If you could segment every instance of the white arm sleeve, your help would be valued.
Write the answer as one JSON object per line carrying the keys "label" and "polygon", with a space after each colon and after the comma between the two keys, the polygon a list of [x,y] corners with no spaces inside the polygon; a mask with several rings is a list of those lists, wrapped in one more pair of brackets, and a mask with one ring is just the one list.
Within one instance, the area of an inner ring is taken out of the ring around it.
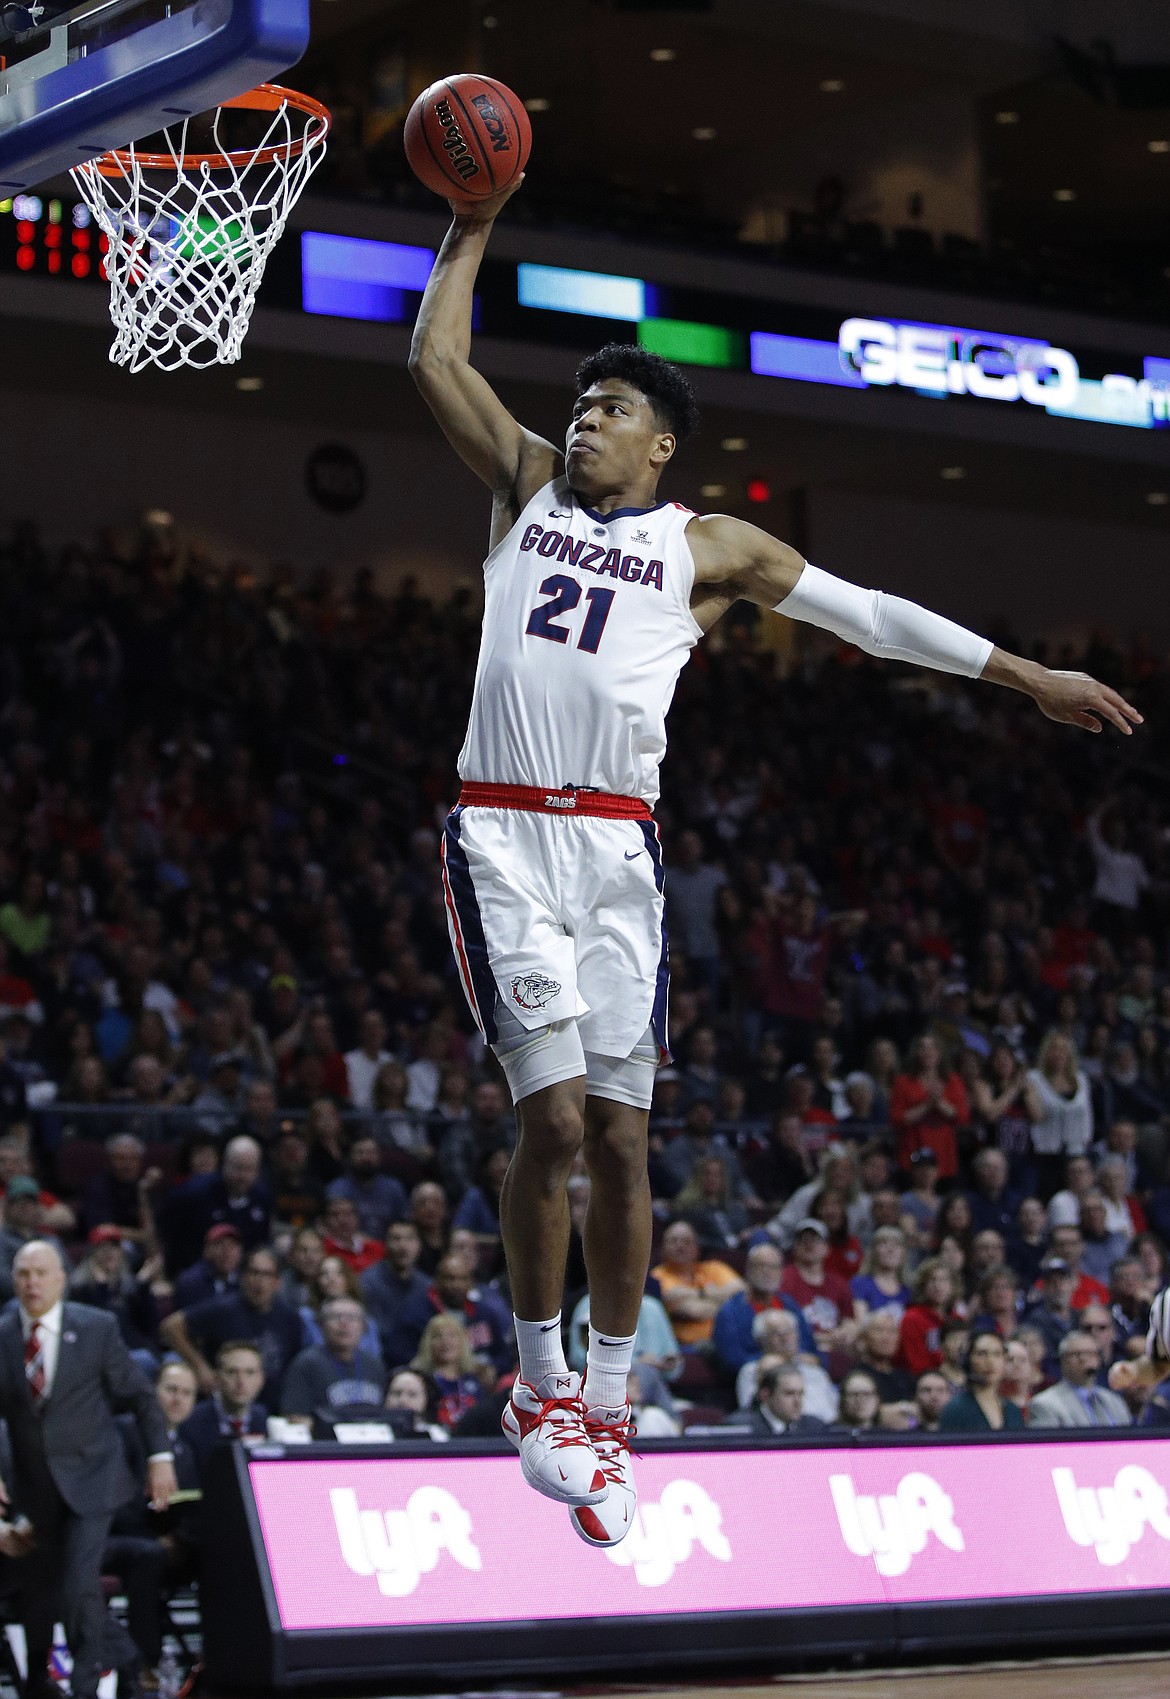
{"label": "white arm sleeve", "polygon": [[980,676],[992,651],[993,644],[938,614],[902,598],[856,586],[807,562],[795,587],[776,608],[779,613],[830,631],[875,657],[901,660],[972,678]]}

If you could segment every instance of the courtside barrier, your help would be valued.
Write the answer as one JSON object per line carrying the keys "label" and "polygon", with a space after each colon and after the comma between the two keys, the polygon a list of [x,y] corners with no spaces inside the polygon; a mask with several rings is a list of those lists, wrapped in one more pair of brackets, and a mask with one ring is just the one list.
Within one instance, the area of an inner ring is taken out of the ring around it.
{"label": "courtside barrier", "polygon": [[769,1447],[732,1440],[647,1442],[638,1467],[641,1508],[628,1540],[608,1553],[587,1546],[572,1533],[565,1510],[522,1488],[514,1454],[482,1445],[224,1448],[213,1457],[205,1507],[208,1548],[203,1588],[206,1659],[211,1683],[220,1691],[385,1682],[388,1676],[449,1679],[768,1658],[783,1662],[1048,1643],[1166,1643],[1170,1572],[1170,1439],[1113,1432],[1075,1437],[947,1441],[841,1435],[839,1443],[798,1442]]}

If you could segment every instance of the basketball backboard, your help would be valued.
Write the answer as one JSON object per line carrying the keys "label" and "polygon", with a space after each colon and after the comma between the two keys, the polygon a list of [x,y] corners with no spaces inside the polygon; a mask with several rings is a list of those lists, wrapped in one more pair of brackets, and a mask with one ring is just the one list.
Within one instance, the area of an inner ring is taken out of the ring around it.
{"label": "basketball backboard", "polygon": [[50,0],[20,0],[20,4],[0,5],[0,198],[27,189],[96,155],[128,144],[278,77],[302,56],[309,39],[309,0],[86,0],[62,10]]}

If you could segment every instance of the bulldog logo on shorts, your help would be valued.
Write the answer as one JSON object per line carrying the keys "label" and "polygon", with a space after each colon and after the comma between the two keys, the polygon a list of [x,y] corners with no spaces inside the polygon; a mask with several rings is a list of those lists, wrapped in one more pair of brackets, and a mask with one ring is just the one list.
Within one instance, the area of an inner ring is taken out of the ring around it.
{"label": "bulldog logo on shorts", "polygon": [[518,1006],[528,1012],[540,1009],[553,999],[561,991],[561,986],[558,982],[538,974],[515,975],[511,982],[511,993]]}

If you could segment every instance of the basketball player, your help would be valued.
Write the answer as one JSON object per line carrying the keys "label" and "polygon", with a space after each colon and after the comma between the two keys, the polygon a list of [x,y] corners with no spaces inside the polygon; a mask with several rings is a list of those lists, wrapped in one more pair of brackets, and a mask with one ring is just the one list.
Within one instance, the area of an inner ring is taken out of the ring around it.
{"label": "basketball player", "polygon": [[[653,817],[669,702],[690,649],[740,597],[832,631],[868,652],[1002,684],[1029,693],[1048,717],[1099,732],[1104,719],[1126,732],[1141,718],[1116,692],[1081,674],[1048,672],[911,603],[842,582],[755,526],[721,514],[701,516],[658,496],[658,480],[697,418],[693,390],[677,367],[634,346],[612,345],[583,362],[563,450],[519,425],[470,362],[473,287],[495,216],[514,189],[472,206],[451,202],[455,216],[422,298],[410,371],[453,448],[493,492],[485,613],[469,728],[459,762],[462,793],[447,822],[442,849],[449,928],[464,990],[479,1026],[501,1062],[518,1112],[519,1140],[499,1202],[515,1314],[521,1371],[502,1422],[533,1488],[569,1505],[576,1533],[596,1546],[617,1543],[629,1529],[635,1503],[626,1387],[651,1244],[646,1132],[656,1065],[667,1044],[662,854]],[[569,1229],[566,1182],[581,1145],[593,1187],[582,1235],[592,1297],[587,1369],[580,1384],[562,1355],[560,1311]]]}

